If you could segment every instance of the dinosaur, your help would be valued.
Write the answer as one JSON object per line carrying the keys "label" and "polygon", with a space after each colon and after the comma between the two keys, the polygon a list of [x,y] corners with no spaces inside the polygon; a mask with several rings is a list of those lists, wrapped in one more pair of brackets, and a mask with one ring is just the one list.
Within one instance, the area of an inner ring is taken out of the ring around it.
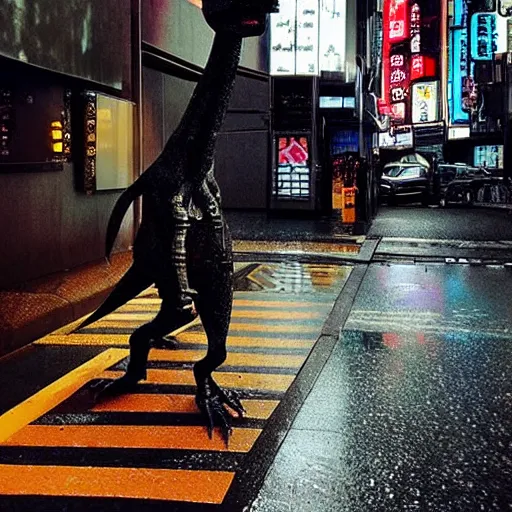
{"label": "dinosaur", "polygon": [[200,316],[209,344],[205,357],[196,363],[193,370],[196,384],[196,404],[206,421],[209,438],[217,425],[227,445],[232,431],[232,416],[242,417],[245,411],[235,391],[222,389],[213,379],[212,372],[224,362],[227,356],[226,344],[233,299],[233,259],[230,233],[221,211],[220,190],[214,176],[214,156],[216,139],[225,117],[233,88],[240,57],[243,38],[262,35],[266,30],[268,14],[278,11],[278,0],[203,0],[202,10],[206,21],[215,33],[209,59],[179,125],[168,140],[159,156],[121,195],[115,205],[108,223],[106,237],[106,255],[108,260],[126,212],[136,198],[142,197],[142,217],[133,248],[133,263],[101,306],[74,330],[79,330],[95,322],[129,301],[151,285],[155,285],[162,300],[159,312],[153,320],[137,328],[130,336],[130,357],[125,374],[117,379],[98,383],[96,400],[133,391],[140,381],[147,378],[147,364],[150,348],[163,339],[169,333]]}

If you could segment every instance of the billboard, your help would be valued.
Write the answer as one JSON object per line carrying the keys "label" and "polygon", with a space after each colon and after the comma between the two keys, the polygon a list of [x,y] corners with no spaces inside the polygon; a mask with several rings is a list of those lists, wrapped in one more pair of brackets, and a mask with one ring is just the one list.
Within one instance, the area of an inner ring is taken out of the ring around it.
{"label": "billboard", "polygon": [[504,17],[494,12],[480,12],[473,15],[471,19],[471,56],[473,60],[491,60],[495,54],[506,52],[508,47],[507,40],[507,18]]}
{"label": "billboard", "polygon": [[130,26],[131,22],[130,2],[123,0],[62,0],[14,1],[0,0],[0,38],[2,42],[0,50],[1,55],[47,69],[93,81],[118,90],[130,85],[131,53]]}
{"label": "billboard", "polygon": [[289,136],[281,135],[277,137],[278,157],[278,165],[274,183],[273,194],[277,199],[304,200],[308,200],[311,194],[310,187],[309,143],[308,137],[304,136]]}
{"label": "billboard", "polygon": [[474,151],[474,165],[489,168],[498,168],[503,169],[504,165],[503,158],[503,152],[504,148],[503,145],[484,145],[480,146],[475,146]]}
{"label": "billboard", "polygon": [[438,98],[439,81],[430,81],[426,82],[415,83],[412,87],[412,120],[413,124],[435,122],[438,120],[438,114],[439,110],[438,105]]}
{"label": "billboard", "polygon": [[346,0],[280,0],[280,12],[271,14],[270,21],[271,32],[270,39],[270,71],[272,75],[319,75],[321,71],[343,72],[345,68],[346,52],[345,32],[346,26]]}
{"label": "billboard", "polygon": [[411,126],[402,126],[400,132],[396,132],[392,133],[388,132],[378,133],[378,144],[380,148],[406,149],[414,147],[414,142],[412,128]]}

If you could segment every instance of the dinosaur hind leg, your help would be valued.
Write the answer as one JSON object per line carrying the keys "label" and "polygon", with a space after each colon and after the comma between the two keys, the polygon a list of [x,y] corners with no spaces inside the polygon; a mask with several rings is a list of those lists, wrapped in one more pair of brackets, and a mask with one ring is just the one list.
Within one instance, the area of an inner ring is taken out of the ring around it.
{"label": "dinosaur hind leg", "polygon": [[208,433],[211,438],[215,425],[219,426],[226,445],[228,444],[231,431],[232,416],[226,407],[237,413],[240,418],[244,412],[243,406],[234,391],[221,389],[213,379],[211,373],[225,361],[227,356],[226,345],[232,306],[232,264],[228,262],[219,262],[216,267],[208,277],[203,274],[202,285],[198,289],[197,306],[208,341],[208,350],[206,356],[194,365],[194,374],[197,385],[196,403],[207,422]]}
{"label": "dinosaur hind leg", "polygon": [[141,326],[134,331],[130,337],[130,353],[129,360],[125,374],[117,379],[110,381],[106,381],[98,384],[99,391],[96,396],[96,400],[109,396],[114,396],[133,391],[136,387],[139,381],[147,378],[146,368],[150,349],[155,345],[155,340],[161,339],[167,334],[175,330],[192,319],[192,312],[184,311],[176,300],[171,300],[164,298],[162,301],[160,311],[152,321]]}

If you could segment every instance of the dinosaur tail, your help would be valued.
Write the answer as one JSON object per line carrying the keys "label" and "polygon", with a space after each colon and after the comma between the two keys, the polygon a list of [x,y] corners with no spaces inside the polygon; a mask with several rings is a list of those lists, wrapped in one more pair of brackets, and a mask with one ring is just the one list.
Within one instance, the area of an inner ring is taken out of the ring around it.
{"label": "dinosaur tail", "polygon": [[124,275],[100,307],[72,331],[75,332],[86,327],[109,314],[135,297],[153,283],[152,279],[146,274],[140,271],[137,266],[132,265]]}
{"label": "dinosaur tail", "polygon": [[144,182],[140,177],[122,193],[115,205],[109,220],[106,235],[106,258],[109,259],[113,248],[114,243],[125,215],[132,202],[144,192]]}

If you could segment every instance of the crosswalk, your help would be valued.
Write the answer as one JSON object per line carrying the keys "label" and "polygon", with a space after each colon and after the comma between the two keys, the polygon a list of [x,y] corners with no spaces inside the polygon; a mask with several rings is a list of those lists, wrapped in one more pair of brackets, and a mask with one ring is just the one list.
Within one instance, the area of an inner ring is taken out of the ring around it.
{"label": "crosswalk", "polygon": [[227,447],[218,431],[210,440],[195,404],[194,362],[204,356],[207,340],[201,324],[197,323],[177,335],[179,345],[176,350],[153,349],[150,354],[147,377],[134,393],[97,404],[93,403],[91,388],[101,379],[112,379],[123,375],[128,361],[128,339],[134,329],[155,316],[161,303],[154,289],[148,290],[106,318],[72,334],[73,324],[40,339],[36,344],[65,347],[93,346],[98,348],[102,362],[94,366],[95,370],[77,370],[73,382],[53,389],[49,398],[42,389],[35,409],[28,415],[27,404],[21,405],[27,420],[0,440],[0,510],[7,496],[61,497],[68,506],[76,498],[142,500],[151,503],[221,505],[239,468],[297,375],[319,337],[322,325],[351,269],[336,266],[275,264],[258,266],[250,275],[256,291],[235,291],[232,320],[228,338],[228,359],[213,375],[220,385],[237,391],[247,412],[244,420],[235,420],[233,434]]}

